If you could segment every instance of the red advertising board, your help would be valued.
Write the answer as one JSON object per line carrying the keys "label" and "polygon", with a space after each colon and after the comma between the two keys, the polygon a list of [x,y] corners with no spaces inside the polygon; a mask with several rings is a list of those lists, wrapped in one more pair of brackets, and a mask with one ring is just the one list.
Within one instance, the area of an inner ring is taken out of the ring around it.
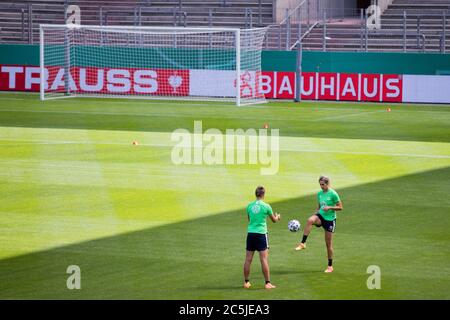
{"label": "red advertising board", "polygon": [[[231,71],[199,70],[138,69],[134,68],[122,68],[118,69],[89,67],[85,68],[73,67],[70,71],[70,76],[68,80],[70,91],[77,93],[122,94],[134,94],[181,96],[195,95],[208,96],[210,91],[212,96],[217,95],[219,90],[221,95],[233,95],[235,91],[231,82],[228,86],[221,82],[220,86],[228,90],[220,90],[211,84],[215,81],[235,81]],[[301,93],[304,100],[327,100],[397,102],[403,102],[403,77],[399,75],[330,73],[303,72],[302,77]],[[255,77],[254,80],[246,80],[245,84],[269,99],[293,99],[297,88],[294,72],[275,72],[258,74],[248,73],[249,78]],[[39,91],[40,81],[40,68],[33,66],[17,66],[5,65],[0,67],[0,90],[9,91]],[[60,67],[50,67],[45,69],[45,90],[53,92],[63,92],[66,86],[65,71]],[[206,78],[212,80],[205,83]]]}
{"label": "red advertising board", "polygon": [[[340,73],[322,73],[304,72],[302,75],[302,82],[301,91],[303,100],[330,100],[334,101],[338,100],[349,101],[369,101],[402,102],[403,82],[401,75],[354,74]],[[267,99],[294,99],[296,87],[294,72],[263,72],[260,86]]]}
{"label": "red advertising board", "polygon": [[[70,70],[68,83],[70,91],[77,93],[125,94],[136,94],[173,95],[185,96],[189,95],[189,70],[147,69],[141,69],[129,68],[125,69],[97,68],[90,67],[86,68],[72,67]],[[4,66],[0,66],[0,90],[11,91],[39,91],[40,83],[40,67]],[[53,92],[63,92],[65,88],[66,79],[64,79],[65,73],[64,68],[58,67],[49,67],[45,69],[45,90]]]}

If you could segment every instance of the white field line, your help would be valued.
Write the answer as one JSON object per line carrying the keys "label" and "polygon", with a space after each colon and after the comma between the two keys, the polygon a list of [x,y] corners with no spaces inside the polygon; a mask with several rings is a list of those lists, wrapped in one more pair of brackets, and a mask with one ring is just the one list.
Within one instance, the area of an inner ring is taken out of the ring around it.
{"label": "white field line", "polygon": [[[244,117],[237,115],[228,116],[223,114],[219,115],[216,113],[198,115],[198,114],[182,113],[176,112],[178,113],[133,113],[99,112],[92,112],[70,111],[61,111],[39,110],[18,110],[4,109],[0,111],[1,112],[11,112],[34,113],[45,113],[62,114],[83,115],[120,116],[127,116],[152,117],[166,117],[171,118],[173,117],[182,118],[186,117],[191,118],[204,118],[202,117],[222,119],[224,118],[229,119],[241,119],[254,120],[256,117]],[[285,118],[271,118],[271,120],[289,120],[293,117],[287,117]]]}
{"label": "white field line", "polygon": [[[196,114],[184,114],[177,112],[177,114],[169,113],[136,113],[104,112],[93,112],[71,111],[43,110],[31,110],[9,109],[0,109],[0,112],[12,112],[35,113],[48,113],[71,114],[93,115],[130,116],[141,116],[150,117],[155,116],[178,117],[190,117],[194,118],[199,116]],[[228,105],[216,105],[196,104],[182,103],[184,104],[174,103],[157,103],[151,102],[151,105],[191,106],[200,107],[235,107]],[[440,114],[450,114],[450,111],[426,110],[404,110],[396,110],[392,111],[393,114],[398,113],[415,113]],[[364,111],[367,109],[347,108],[332,108],[322,107],[314,107],[319,110],[334,111],[338,112],[341,111]],[[244,118],[237,116],[227,117],[226,115],[216,116],[213,114],[207,114],[208,117],[221,118],[229,118],[234,119],[234,118],[254,120],[254,117],[248,117]],[[342,115],[343,118],[366,113],[387,112],[384,110],[377,110],[373,111],[370,111],[358,113],[353,113],[349,115]],[[254,106],[241,106],[240,109],[248,107],[249,108],[259,108],[268,111],[268,107]],[[292,117],[280,118],[276,118],[270,117],[270,120],[292,120]],[[273,108],[281,109],[282,108],[291,109],[297,107],[285,106],[287,107],[275,106]],[[327,118],[308,120],[314,122],[326,119],[332,119],[335,117],[327,117]],[[8,100],[27,100],[25,99],[9,98]],[[114,104],[124,104],[120,102],[114,102]],[[305,108],[302,110],[314,110]],[[337,118],[341,117],[339,114]],[[1,100],[6,98],[0,98]],[[125,103],[128,105],[131,103]]]}
{"label": "white field line", "polygon": [[[232,106],[230,107],[236,106],[230,103],[226,104],[214,103],[209,104],[205,103],[202,104],[198,103],[185,103],[181,100],[177,102],[156,102],[152,100],[134,100],[132,101],[114,101],[113,104],[124,104],[129,105],[133,103],[139,104],[162,105],[188,106],[207,107],[211,107],[211,105],[219,107],[225,107]],[[0,100],[26,101],[35,102],[41,102],[37,100],[36,101],[28,99],[18,98],[3,98],[2,99],[0,95]],[[57,100],[51,100],[60,102],[65,101],[80,102],[79,100],[75,101],[71,99],[61,99]],[[108,101],[104,101],[105,105]]]}
{"label": "white field line", "polygon": [[5,97],[1,98],[0,96],[0,100],[15,100],[19,101],[30,100],[28,99],[19,98]]}
{"label": "white field line", "polygon": [[[10,112],[33,113],[43,113],[62,114],[85,115],[98,115],[105,116],[103,115],[114,116],[128,116],[151,117],[166,117],[170,118],[174,117],[181,118],[185,117],[194,118],[199,117],[199,115],[187,113],[146,113],[132,113],[92,112],[72,111],[68,111],[34,110],[22,110],[4,109],[0,111],[1,112]],[[223,114],[219,115],[216,113],[209,114],[203,114],[202,117],[221,119],[238,119],[255,120],[255,117],[243,117],[239,115],[234,115],[228,116]],[[337,118],[353,116],[362,114],[367,113],[384,112],[384,110],[378,110],[376,111],[370,111],[357,114],[353,113],[349,115],[342,115],[334,116]],[[270,117],[270,120],[275,121],[281,121],[292,120],[292,117]],[[314,121],[312,122],[320,121],[328,119],[332,119],[335,117],[327,117],[321,119],[305,120],[308,121]],[[358,111],[353,109],[348,109],[352,111]],[[331,109],[337,111],[339,110],[333,109]]]}
{"label": "white field line", "polygon": [[334,116],[332,116],[316,119],[313,121],[317,122],[329,120],[340,119],[345,119],[351,117],[359,116],[364,115],[377,113],[386,112],[385,110],[375,110],[377,111],[358,112],[359,113],[347,114],[340,115]]}
{"label": "white field line", "polygon": [[[342,110],[353,111],[364,110],[366,109],[350,108],[341,108],[321,107],[320,104],[339,105],[339,104],[356,105],[363,104],[376,107],[390,104],[387,101],[380,104],[376,103],[370,103],[358,101],[332,101],[308,100],[304,102],[322,110]],[[201,106],[207,107],[216,106],[229,106],[234,107],[233,102],[206,102],[202,104],[188,103],[184,100],[176,101],[159,102],[155,100],[135,99],[136,100],[130,99],[135,103],[158,105]],[[431,107],[437,108],[435,107],[450,109],[450,104],[411,103],[392,103],[391,106]],[[275,108],[280,109],[278,108],[288,109],[301,107],[301,104],[288,100],[266,99],[268,103],[291,104],[284,106],[272,106]],[[3,100],[14,100],[25,101],[25,100],[33,102],[34,100],[27,98],[5,97],[1,96],[3,94],[10,94],[10,91],[0,91],[0,101]],[[39,96],[39,93],[29,92],[24,92],[16,91],[14,95],[22,95],[35,98]],[[267,109],[267,106],[261,105],[247,105],[238,108],[241,108]],[[118,100],[113,102],[115,104],[123,104],[130,105],[130,101],[121,101],[119,97]],[[444,111],[418,110],[415,110],[414,112],[437,112],[448,113]],[[410,112],[410,110],[395,110],[395,112]],[[93,97],[88,99],[95,99],[99,100],[104,98],[97,98]],[[57,100],[60,101],[73,101],[72,99],[64,100]],[[82,100],[87,98],[78,98]],[[115,98],[107,98],[111,100]],[[37,99],[36,102],[40,102]],[[75,97],[74,99],[79,99]]]}
{"label": "white field line", "polygon": [[[163,117],[174,118],[172,117],[181,118],[185,117],[192,118],[196,118],[200,116],[198,114],[182,113],[176,112],[178,113],[128,113],[106,112],[93,112],[71,111],[43,110],[29,110],[7,109],[0,109],[0,112],[37,113],[67,114],[77,115],[110,116],[128,116],[151,117]],[[387,112],[384,110],[373,110],[375,111],[370,111],[347,114],[333,116],[316,119],[302,119],[302,121],[317,122],[335,119],[344,119],[350,117],[368,114]],[[202,117],[221,119],[238,119],[255,120],[255,117],[243,117],[240,115],[217,115],[217,113],[212,113],[210,114],[203,114]],[[354,109],[344,108],[340,109],[326,108],[320,108],[320,110],[344,111],[357,111],[363,109]],[[270,117],[270,121],[279,121],[292,120],[292,117]],[[419,111],[421,110],[413,112],[434,113],[441,113],[450,114],[449,112],[431,111]],[[400,110],[400,112],[412,112],[408,110]],[[394,111],[398,113],[398,110]]]}
{"label": "white field line", "polygon": [[443,159],[450,159],[450,155],[428,155],[424,154],[402,153],[396,153],[374,152],[361,152],[341,151],[319,150],[298,149],[299,150],[287,150],[285,151],[299,152],[322,153],[344,154],[361,155],[372,155],[381,156],[404,157],[415,157],[422,158]]}
{"label": "white field line", "polygon": [[[11,139],[5,139],[1,138],[0,141],[3,141],[16,142],[16,144],[21,145],[55,145],[76,144],[100,144],[102,143],[86,142],[66,141],[39,141],[31,140]],[[0,142],[0,146],[1,145],[3,144]],[[112,144],[116,144],[114,143],[109,143]]]}
{"label": "white field line", "polygon": [[[423,113],[438,113],[449,114],[450,112],[450,107],[448,106],[446,107],[448,111],[428,110],[413,110],[401,109],[397,109],[390,111],[394,114],[398,112],[403,113],[416,113],[414,112]],[[347,108],[334,108],[320,107],[319,105],[318,109],[320,110],[339,111],[343,110],[346,111],[364,111],[368,109]],[[384,109],[382,110],[377,110],[375,111],[386,112]],[[429,106],[432,107],[439,107],[437,106]]]}
{"label": "white field line", "polygon": [[[395,157],[413,157],[420,158],[443,159],[450,159],[450,155],[435,155],[429,154],[407,153],[372,152],[345,151],[335,150],[321,150],[313,149],[291,148],[281,145],[279,150],[282,152],[295,152],[318,153],[343,154],[362,155],[388,156]],[[28,144],[38,144],[61,145],[68,144],[91,145],[89,144],[106,145],[131,146],[133,145],[130,143],[90,141],[61,141],[22,139],[10,139],[0,138],[0,141],[16,142]],[[134,146],[137,147],[141,146],[148,147],[174,147],[175,143],[170,143],[158,142],[158,144],[153,144],[139,143],[139,146]],[[224,146],[225,150],[229,149]]]}
{"label": "white field line", "polygon": [[[62,163],[48,163],[36,162],[28,163],[25,161],[0,161],[3,166],[13,166],[10,170],[6,169],[0,171],[0,177],[13,178],[17,181],[30,181],[29,177],[24,177],[22,173],[48,172],[49,169],[55,177],[50,176],[46,176],[40,180],[65,181],[78,184],[94,183],[96,185],[105,185],[106,183],[92,177],[92,174],[97,172],[98,168],[92,166],[92,161],[89,161],[88,166]],[[130,184],[134,184],[133,180],[129,180],[130,176],[135,175],[140,181],[139,185],[154,186],[152,178],[159,177],[173,179],[173,168],[135,167],[129,165],[121,167],[112,165],[102,166],[102,172],[112,178],[124,177],[126,181],[121,181],[120,187],[127,188]],[[203,165],[197,165],[193,171],[194,164],[187,169],[180,168],[177,172],[177,177],[188,177],[209,183],[216,184],[209,175],[204,173],[217,174],[217,166]],[[232,173],[234,176],[256,182],[260,180],[258,175],[248,177],[248,168],[244,169],[238,169]],[[289,179],[303,179],[305,174],[297,174],[289,173]],[[341,175],[353,180],[354,177],[350,175]],[[283,177],[285,175],[276,175],[274,179]],[[173,184],[168,180],[169,185]]]}
{"label": "white field line", "polygon": [[[87,141],[60,141],[44,140],[22,139],[10,139],[0,138],[0,146],[2,141],[12,142],[16,142],[19,144],[32,144],[55,145],[64,145],[68,144],[79,145],[116,145],[125,146],[132,145],[132,142],[128,143],[115,142]],[[151,144],[139,143],[139,145],[134,147],[144,146],[151,147],[171,147],[174,145],[167,143],[155,144]]]}

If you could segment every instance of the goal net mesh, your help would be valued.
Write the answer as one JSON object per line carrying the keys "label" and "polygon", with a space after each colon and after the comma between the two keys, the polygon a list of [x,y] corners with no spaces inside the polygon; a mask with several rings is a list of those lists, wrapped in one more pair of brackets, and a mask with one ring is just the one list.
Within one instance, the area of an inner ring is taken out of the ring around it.
{"label": "goal net mesh", "polygon": [[154,99],[169,99],[234,101],[239,105],[265,102],[265,98],[260,89],[261,69],[261,51],[266,29],[262,28],[240,30],[236,29],[126,27],[79,26],[71,27],[65,25],[41,25],[40,41],[41,59],[41,99],[81,96],[145,98]]}

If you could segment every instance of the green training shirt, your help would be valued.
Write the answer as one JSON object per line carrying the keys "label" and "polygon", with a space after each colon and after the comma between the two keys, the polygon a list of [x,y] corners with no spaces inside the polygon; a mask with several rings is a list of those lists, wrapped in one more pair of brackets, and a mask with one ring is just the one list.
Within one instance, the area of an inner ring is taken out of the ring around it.
{"label": "green training shirt", "polygon": [[267,225],[266,220],[267,216],[272,215],[273,211],[270,205],[261,200],[255,200],[248,205],[246,210],[249,218],[248,233],[252,233],[267,234]]}
{"label": "green training shirt", "polygon": [[336,206],[339,201],[340,203],[340,198],[337,192],[333,189],[329,188],[327,192],[323,192],[323,190],[319,190],[317,197],[320,208],[319,212],[324,219],[328,221],[332,221],[332,220],[336,219],[336,214],[335,210],[329,210],[325,212],[322,207],[329,206]]}

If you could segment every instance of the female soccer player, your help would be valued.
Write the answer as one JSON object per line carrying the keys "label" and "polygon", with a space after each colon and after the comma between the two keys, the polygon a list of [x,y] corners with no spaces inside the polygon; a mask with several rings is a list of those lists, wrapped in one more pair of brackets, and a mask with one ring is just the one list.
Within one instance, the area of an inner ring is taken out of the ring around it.
{"label": "female soccer player", "polygon": [[318,207],[316,213],[308,219],[301,242],[294,250],[301,250],[306,249],[306,241],[313,225],[318,227],[322,226],[325,231],[325,239],[328,256],[328,266],[324,273],[329,273],[333,272],[333,253],[332,238],[335,231],[336,223],[336,211],[339,211],[343,209],[342,203],[337,192],[330,187],[330,179],[324,175],[319,178],[319,183],[322,190],[318,192],[317,198],[318,200]]}
{"label": "female soccer player", "polygon": [[265,279],[265,289],[271,289],[276,287],[270,283],[270,274],[268,260],[268,254],[269,244],[268,242],[266,218],[269,216],[274,223],[280,220],[281,216],[276,213],[274,214],[270,205],[264,202],[265,190],[263,186],[258,186],[255,191],[256,199],[248,205],[246,210],[248,218],[248,231],[246,243],[246,257],[244,265],[244,288],[250,288],[251,285],[249,281],[250,268],[255,250],[259,252],[261,266]]}

